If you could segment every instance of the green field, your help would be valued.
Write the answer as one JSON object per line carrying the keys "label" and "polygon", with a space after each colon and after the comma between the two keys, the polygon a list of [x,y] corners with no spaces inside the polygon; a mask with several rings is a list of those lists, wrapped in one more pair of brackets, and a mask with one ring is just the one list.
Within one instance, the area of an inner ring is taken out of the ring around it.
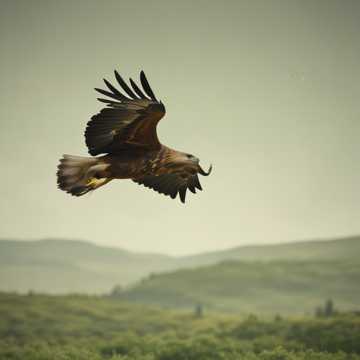
{"label": "green field", "polygon": [[252,315],[245,317],[196,312],[177,312],[130,304],[109,298],[78,296],[55,296],[0,294],[0,359],[25,360],[91,360],[110,359],[133,360],[289,360],[360,360],[360,315],[353,313],[334,314],[326,317],[269,318],[265,320]]}
{"label": "green field", "polygon": [[333,299],[341,310],[351,311],[360,308],[360,260],[349,260],[347,261],[291,261],[251,262],[229,261],[214,265],[191,269],[186,269],[168,273],[153,275],[117,296],[128,301],[174,308],[191,308],[198,304],[202,304],[205,308],[222,312],[229,311],[245,314],[251,313],[264,314],[312,314],[316,306],[328,298]]}

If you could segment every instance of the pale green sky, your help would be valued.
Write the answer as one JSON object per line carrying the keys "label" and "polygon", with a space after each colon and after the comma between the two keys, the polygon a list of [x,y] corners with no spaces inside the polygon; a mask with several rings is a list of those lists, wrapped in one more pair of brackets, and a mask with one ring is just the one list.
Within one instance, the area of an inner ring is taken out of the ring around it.
{"label": "pale green sky", "polygon": [[[243,244],[277,242],[360,233],[360,2],[356,0],[294,1],[290,0],[238,1],[29,1],[1,0],[0,29],[0,88],[1,96],[0,119],[0,144],[2,168],[0,237],[30,239],[53,237],[82,239],[133,250],[181,254],[220,249]],[[102,85],[102,77],[112,78],[114,67],[125,77],[134,76],[143,68],[156,94],[166,105],[167,115],[159,124],[159,137],[164,144],[197,155],[206,168],[211,161],[215,169],[210,177],[202,179],[204,191],[195,196],[189,194],[185,205],[138,186],[130,181],[115,181],[89,196],[74,198],[56,189],[55,173],[58,160],[63,153],[86,155],[83,133],[87,120],[101,108],[93,88]]]}

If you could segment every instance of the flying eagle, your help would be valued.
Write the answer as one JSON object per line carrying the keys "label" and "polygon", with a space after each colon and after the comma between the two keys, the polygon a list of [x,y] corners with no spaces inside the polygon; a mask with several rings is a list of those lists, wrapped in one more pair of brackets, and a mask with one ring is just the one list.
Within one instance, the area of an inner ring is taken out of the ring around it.
{"label": "flying eagle", "polygon": [[[190,154],[174,150],[160,143],[156,130],[157,124],[165,114],[165,108],[162,102],[157,100],[142,70],[140,74],[142,89],[130,78],[130,87],[124,80],[115,70],[115,78],[122,89],[122,93],[104,78],[108,90],[94,89],[110,99],[97,98],[108,105],[88,121],[85,133],[86,144],[89,152],[93,157],[84,157],[68,155],[64,155],[58,166],[57,181],[59,188],[75,196],[81,196],[106,184],[113,179],[131,179],[135,182],[174,199],[178,195],[184,204],[187,189],[194,193],[202,188],[199,181],[198,174],[205,176],[210,174],[212,167],[206,172],[200,167],[198,158]],[[99,157],[94,156],[105,154]]]}

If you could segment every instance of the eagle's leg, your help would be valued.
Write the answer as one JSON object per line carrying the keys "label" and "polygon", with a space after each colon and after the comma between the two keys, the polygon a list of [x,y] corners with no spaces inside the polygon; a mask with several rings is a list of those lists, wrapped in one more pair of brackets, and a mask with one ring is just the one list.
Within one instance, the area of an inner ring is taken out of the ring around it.
{"label": "eagle's leg", "polygon": [[92,188],[90,189],[94,190],[106,184],[113,179],[111,178],[101,178],[93,177],[89,179],[86,185],[86,186]]}
{"label": "eagle's leg", "polygon": [[109,164],[103,163],[90,167],[89,169],[85,175],[86,179],[87,179],[86,186],[92,190],[94,190],[106,184],[113,179],[111,178],[106,176],[107,174],[106,170],[109,166]]}

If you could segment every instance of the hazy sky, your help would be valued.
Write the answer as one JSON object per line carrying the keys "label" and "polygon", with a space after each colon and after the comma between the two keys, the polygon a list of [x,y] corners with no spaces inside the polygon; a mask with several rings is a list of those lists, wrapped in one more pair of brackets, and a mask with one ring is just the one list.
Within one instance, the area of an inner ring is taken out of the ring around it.
{"label": "hazy sky", "polygon": [[[29,1],[1,0],[0,29],[0,88],[1,96],[0,119],[1,180],[0,195],[0,237],[30,239],[50,237],[81,239],[132,250],[182,254],[219,249],[243,244],[277,242],[360,233],[360,1],[341,0],[225,1]],[[197,155],[204,167],[214,163],[213,175],[202,179],[204,191],[195,196],[190,193],[185,205],[128,181],[114,181],[89,196],[74,198],[56,188],[56,166],[63,153],[86,155],[83,132],[88,119],[101,108],[93,88],[101,86],[103,76],[112,79],[114,67],[125,77],[136,77],[143,68],[156,94],[166,105],[167,115],[159,124],[158,135],[164,144]]]}

